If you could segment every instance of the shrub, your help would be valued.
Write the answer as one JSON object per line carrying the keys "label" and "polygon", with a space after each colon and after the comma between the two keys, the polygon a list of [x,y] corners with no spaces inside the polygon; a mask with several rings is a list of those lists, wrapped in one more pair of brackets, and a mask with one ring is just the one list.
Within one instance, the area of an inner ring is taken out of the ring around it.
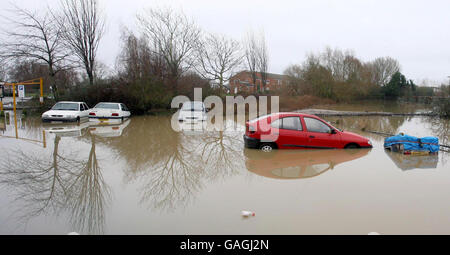
{"label": "shrub", "polygon": [[450,99],[448,98],[443,98],[436,101],[435,100],[434,107],[435,111],[439,116],[447,118],[450,118]]}

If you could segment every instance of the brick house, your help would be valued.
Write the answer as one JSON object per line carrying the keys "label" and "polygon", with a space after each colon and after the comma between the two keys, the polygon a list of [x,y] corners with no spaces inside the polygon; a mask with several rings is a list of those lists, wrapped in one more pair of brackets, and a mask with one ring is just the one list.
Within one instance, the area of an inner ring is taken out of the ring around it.
{"label": "brick house", "polygon": [[[251,93],[257,92],[258,90],[262,90],[262,81],[260,73],[257,74],[256,84],[253,84],[252,76],[250,71],[241,71],[230,78],[229,83],[230,88],[230,92],[236,94],[243,91]],[[288,76],[279,74],[267,73],[266,88],[267,91],[274,90],[278,89],[288,84]]]}

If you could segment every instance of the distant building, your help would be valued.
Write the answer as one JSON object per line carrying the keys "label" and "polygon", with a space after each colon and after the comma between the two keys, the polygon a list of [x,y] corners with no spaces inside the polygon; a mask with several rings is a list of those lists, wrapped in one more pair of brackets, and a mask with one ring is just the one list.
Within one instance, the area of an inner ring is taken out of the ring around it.
{"label": "distant building", "polygon": [[[235,75],[230,78],[229,83],[230,88],[230,92],[235,94],[243,91],[252,93],[253,92],[262,91],[262,81],[260,73],[257,74],[256,84],[253,84],[252,76],[250,71],[241,71]],[[279,74],[267,73],[266,86],[266,91],[274,90],[279,89],[288,84],[288,76]]]}
{"label": "distant building", "polygon": [[[211,82],[210,83],[211,88],[217,89],[221,88],[220,84],[217,82],[213,82],[215,81]],[[226,93],[230,93],[230,89],[228,84],[223,84],[222,88]]]}
{"label": "distant building", "polygon": [[441,88],[439,87],[432,87],[433,91],[433,94],[438,94],[441,90]]}

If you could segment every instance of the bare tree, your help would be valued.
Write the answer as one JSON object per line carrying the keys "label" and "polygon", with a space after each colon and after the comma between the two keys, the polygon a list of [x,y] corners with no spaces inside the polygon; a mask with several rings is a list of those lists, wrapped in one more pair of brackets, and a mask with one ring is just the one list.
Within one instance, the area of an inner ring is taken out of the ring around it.
{"label": "bare tree", "polygon": [[304,71],[302,66],[300,65],[294,64],[289,66],[285,69],[284,74],[288,76],[289,82],[287,88],[288,88],[288,92],[292,95],[299,95],[303,93],[304,95],[307,91],[308,92],[304,86],[301,85],[304,85],[303,78],[304,80]]}
{"label": "bare tree", "polygon": [[63,36],[67,45],[71,48],[75,55],[78,57],[79,61],[84,67],[91,86],[94,82],[94,73],[96,65],[96,55],[100,41],[105,31],[104,18],[99,12],[98,7],[97,0],[80,0],[76,1],[66,0],[62,3],[62,15],[57,18],[59,25],[63,32]]}
{"label": "bare tree", "polygon": [[7,73],[4,65],[2,64],[0,64],[0,81],[5,81],[6,79],[6,77]]}
{"label": "bare tree", "polygon": [[400,71],[400,65],[398,61],[390,57],[381,57],[377,58],[373,61],[368,63],[372,71],[372,79],[373,83],[378,85],[379,86],[385,86],[390,80],[393,74],[394,74],[399,71]]}
{"label": "bare tree", "polygon": [[12,59],[16,61],[26,61],[47,64],[49,77],[55,99],[58,99],[58,87],[54,78],[58,72],[73,68],[73,61],[70,57],[72,53],[66,49],[63,44],[62,31],[50,14],[50,12],[45,12],[44,14],[40,14],[33,12],[14,6],[10,13],[13,18],[6,18],[12,25],[10,30],[4,32],[8,41],[0,42],[0,58],[4,60]]}
{"label": "bare tree", "polygon": [[252,82],[256,88],[257,73],[258,67],[258,54],[257,43],[254,35],[252,32],[248,32],[244,42],[245,46],[245,57],[247,66],[250,73],[251,74]]}
{"label": "bare tree", "polygon": [[264,34],[262,32],[259,38],[257,50],[258,64],[258,70],[260,74],[262,83],[262,90],[265,91],[266,89],[268,73],[267,74],[268,68],[268,51],[266,43]]}
{"label": "bare tree", "polygon": [[335,81],[340,82],[344,82],[351,78],[354,78],[355,74],[357,74],[357,69],[361,67],[362,65],[355,55],[352,50],[346,50],[344,51],[337,48],[333,49],[329,47],[327,47],[324,52],[317,56],[320,60],[320,64],[322,65],[331,72]]}
{"label": "bare tree", "polygon": [[219,87],[223,89],[224,83],[230,79],[233,71],[241,62],[243,56],[242,56],[239,42],[236,41],[223,35],[208,34],[202,41],[198,50],[198,57],[197,57],[199,72],[205,79],[216,81],[219,83]]}
{"label": "bare tree", "polygon": [[200,30],[194,22],[186,17],[183,13],[177,13],[169,9],[148,9],[144,12],[137,15],[138,23],[143,33],[149,41],[150,47],[153,53],[163,58],[168,69],[168,76],[170,84],[175,91],[177,90],[178,80],[182,74],[190,69],[194,65],[195,50],[198,46],[200,35]]}
{"label": "bare tree", "polygon": [[164,60],[160,55],[154,54],[150,48],[148,40],[144,37],[138,37],[126,29],[122,31],[122,44],[123,44],[121,52],[117,59],[117,68],[119,71],[119,76],[129,82],[133,82],[144,78],[157,77],[162,80],[167,72]]}
{"label": "bare tree", "polygon": [[268,68],[268,55],[266,43],[264,34],[262,32],[259,37],[255,37],[254,32],[249,32],[245,40],[245,54],[247,66],[251,74],[252,80],[254,85],[257,86],[256,82],[259,76],[261,80],[260,86],[262,86],[261,90],[265,91],[267,81],[268,73],[267,74]]}
{"label": "bare tree", "polygon": [[117,58],[116,64],[119,71],[119,76],[124,78],[128,81],[135,81],[142,78],[144,65],[141,60],[143,59],[143,54],[146,52],[145,49],[148,48],[147,44],[144,45],[144,50],[141,50],[141,41],[131,32],[125,29],[122,33],[122,40],[123,46],[120,54]]}

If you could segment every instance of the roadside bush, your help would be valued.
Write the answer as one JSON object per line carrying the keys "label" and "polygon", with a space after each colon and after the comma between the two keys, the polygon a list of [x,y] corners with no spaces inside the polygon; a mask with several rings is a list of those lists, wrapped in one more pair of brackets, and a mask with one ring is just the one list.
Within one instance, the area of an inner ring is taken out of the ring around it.
{"label": "roadside bush", "polygon": [[450,99],[448,98],[442,98],[442,99],[435,101],[434,106],[435,111],[439,116],[447,118],[450,118]]}
{"label": "roadside bush", "polygon": [[449,118],[450,116],[450,85],[441,85],[436,96],[438,97],[436,101],[433,103],[435,111],[439,116]]}
{"label": "roadside bush", "polygon": [[155,108],[160,109],[167,109],[170,105],[172,94],[164,86],[161,82],[156,81],[149,79],[128,83],[122,83],[119,81],[100,81],[93,85],[83,84],[74,87],[67,91],[61,98],[62,100],[75,101],[84,101],[91,107],[95,106],[98,102],[120,102],[126,104],[133,113],[144,113]]}

